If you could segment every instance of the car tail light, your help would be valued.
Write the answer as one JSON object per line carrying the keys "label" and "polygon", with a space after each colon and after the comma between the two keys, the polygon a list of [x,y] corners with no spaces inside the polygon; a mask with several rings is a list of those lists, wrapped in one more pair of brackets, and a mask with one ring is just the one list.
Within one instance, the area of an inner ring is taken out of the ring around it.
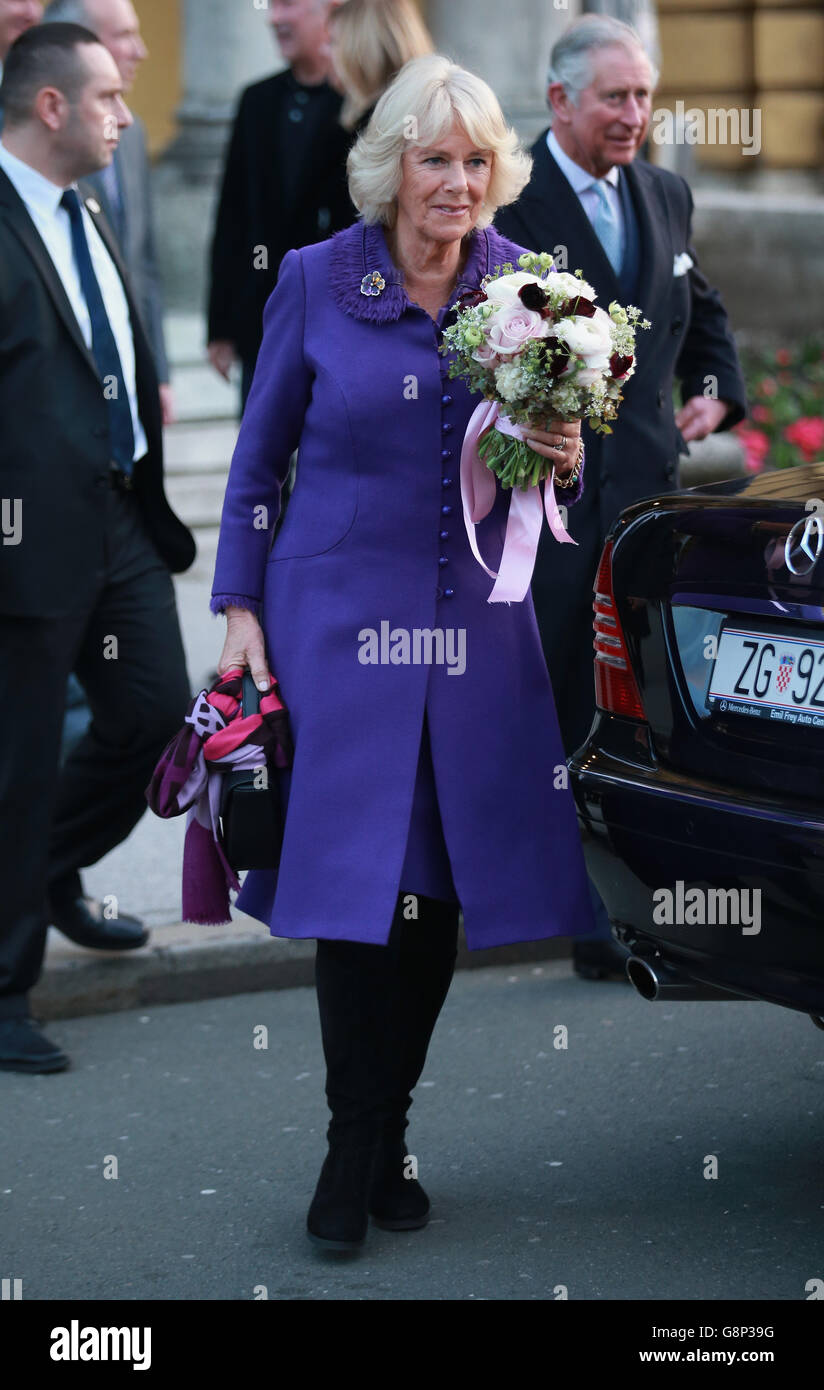
{"label": "car tail light", "polygon": [[594,667],[596,704],[603,710],[625,717],[647,720],[630,660],[614,599],[612,576],[612,542],[608,541],[604,546],[594,587]]}

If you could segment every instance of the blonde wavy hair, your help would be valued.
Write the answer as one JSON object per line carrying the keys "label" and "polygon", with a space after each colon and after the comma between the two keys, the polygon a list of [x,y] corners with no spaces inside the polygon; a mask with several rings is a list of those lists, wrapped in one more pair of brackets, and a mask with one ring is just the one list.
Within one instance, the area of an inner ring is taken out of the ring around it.
{"label": "blonde wavy hair", "polygon": [[498,209],[516,200],[529,180],[533,160],[522,147],[515,131],[507,124],[496,96],[485,81],[441,55],[433,54],[408,61],[381,97],[365,130],[360,134],[348,156],[347,167],[350,195],[364,222],[394,226],[396,201],[403,177],[402,156],[410,146],[433,147],[446,135],[457,118],[476,148],[493,152],[492,172],[486,196],[476,225],[480,228],[490,225]]}
{"label": "blonde wavy hair", "polygon": [[340,121],[346,130],[353,130],[364,113],[370,109],[407,61],[433,52],[434,44],[414,0],[348,0],[331,12],[328,23],[334,42],[334,62],[345,92]]}

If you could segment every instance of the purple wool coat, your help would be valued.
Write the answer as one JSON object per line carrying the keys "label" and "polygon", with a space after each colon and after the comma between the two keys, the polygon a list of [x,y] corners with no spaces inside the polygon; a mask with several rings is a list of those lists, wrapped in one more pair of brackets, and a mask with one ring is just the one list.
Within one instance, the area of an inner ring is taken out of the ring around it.
{"label": "purple wool coat", "polygon": [[[471,554],[462,516],[458,462],[466,425],[480,398],[446,376],[448,361],[438,353],[438,326],[407,295],[380,226],[357,223],[325,242],[287,253],[265,311],[263,343],[227,483],[213,585],[212,612],[234,602],[259,613],[271,664],[289,708],[295,748],[280,870],[248,872],[236,906],[269,925],[272,935],[386,943],[399,891],[427,891],[420,883],[401,882],[413,809],[420,810],[419,760],[425,716],[443,837],[470,949],[594,931],[587,880],[553,701],[530,596],[522,604],[488,604],[492,583]],[[522,250],[491,229],[475,232],[454,299]],[[500,558],[509,493],[499,488],[495,508],[477,530],[481,550],[492,569]],[[270,542],[291,455],[299,447],[295,487],[274,545]],[[414,643],[415,629],[444,632],[443,665],[435,638]],[[361,293],[372,271],[379,271],[386,285],[378,296]]]}

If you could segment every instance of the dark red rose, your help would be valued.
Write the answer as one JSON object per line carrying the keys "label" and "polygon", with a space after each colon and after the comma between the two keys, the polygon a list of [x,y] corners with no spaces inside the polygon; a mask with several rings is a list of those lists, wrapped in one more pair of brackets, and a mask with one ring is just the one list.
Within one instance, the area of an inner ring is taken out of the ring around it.
{"label": "dark red rose", "polygon": [[618,378],[624,375],[630,368],[634,360],[632,355],[627,356],[623,356],[617,353],[613,353],[609,360],[610,373],[613,378]]}
{"label": "dark red rose", "polygon": [[543,288],[536,282],[531,282],[521,287],[518,292],[519,296],[526,309],[537,312],[545,308],[548,302],[548,296]]}
{"label": "dark red rose", "polygon": [[545,341],[544,349],[547,371],[552,379],[558,379],[568,366],[570,355],[568,347],[553,337],[549,337]]}
{"label": "dark red rose", "polygon": [[480,304],[487,301],[487,296],[484,291],[479,289],[475,291],[468,291],[461,295],[456,302],[456,307],[461,310],[475,307]]}
{"label": "dark red rose", "polygon": [[593,302],[582,296],[569,298],[558,310],[558,318],[578,316],[583,317],[593,317],[595,312],[595,306]]}

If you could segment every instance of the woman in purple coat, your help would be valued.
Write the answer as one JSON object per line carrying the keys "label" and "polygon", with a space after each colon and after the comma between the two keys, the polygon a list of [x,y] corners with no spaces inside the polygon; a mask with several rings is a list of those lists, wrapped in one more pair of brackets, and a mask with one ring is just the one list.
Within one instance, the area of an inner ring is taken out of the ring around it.
{"label": "woman in purple coat", "polygon": [[[448,361],[438,351],[445,319],[459,297],[520,251],[489,226],[498,207],[517,198],[531,167],[488,85],[440,56],[408,62],[379,102],[349,158],[350,193],[363,219],[327,242],[287,253],[264,315],[264,338],[225,493],[211,607],[228,618],[219,672],[245,663],[260,684],[275,672],[289,708],[295,747],[279,871],[249,871],[236,904],[282,937],[317,938],[316,979],[330,1106],[329,1147],[308,1217],[309,1237],[332,1249],[353,1249],[364,1241],[369,1216],[392,1230],[425,1225],[430,1203],[406,1163],[406,1115],[454,969],[459,905],[469,949],[593,931],[588,889],[552,697],[530,597],[520,604],[489,604],[491,582],[471,554],[462,516],[458,467],[463,436],[477,399],[447,375]],[[574,478],[581,426],[552,421],[529,435],[537,452],[555,461],[558,480]],[[482,551],[493,568],[501,553],[509,493],[499,490],[496,506],[477,530]],[[298,447],[297,479],[282,526],[271,543],[291,454]]]}

